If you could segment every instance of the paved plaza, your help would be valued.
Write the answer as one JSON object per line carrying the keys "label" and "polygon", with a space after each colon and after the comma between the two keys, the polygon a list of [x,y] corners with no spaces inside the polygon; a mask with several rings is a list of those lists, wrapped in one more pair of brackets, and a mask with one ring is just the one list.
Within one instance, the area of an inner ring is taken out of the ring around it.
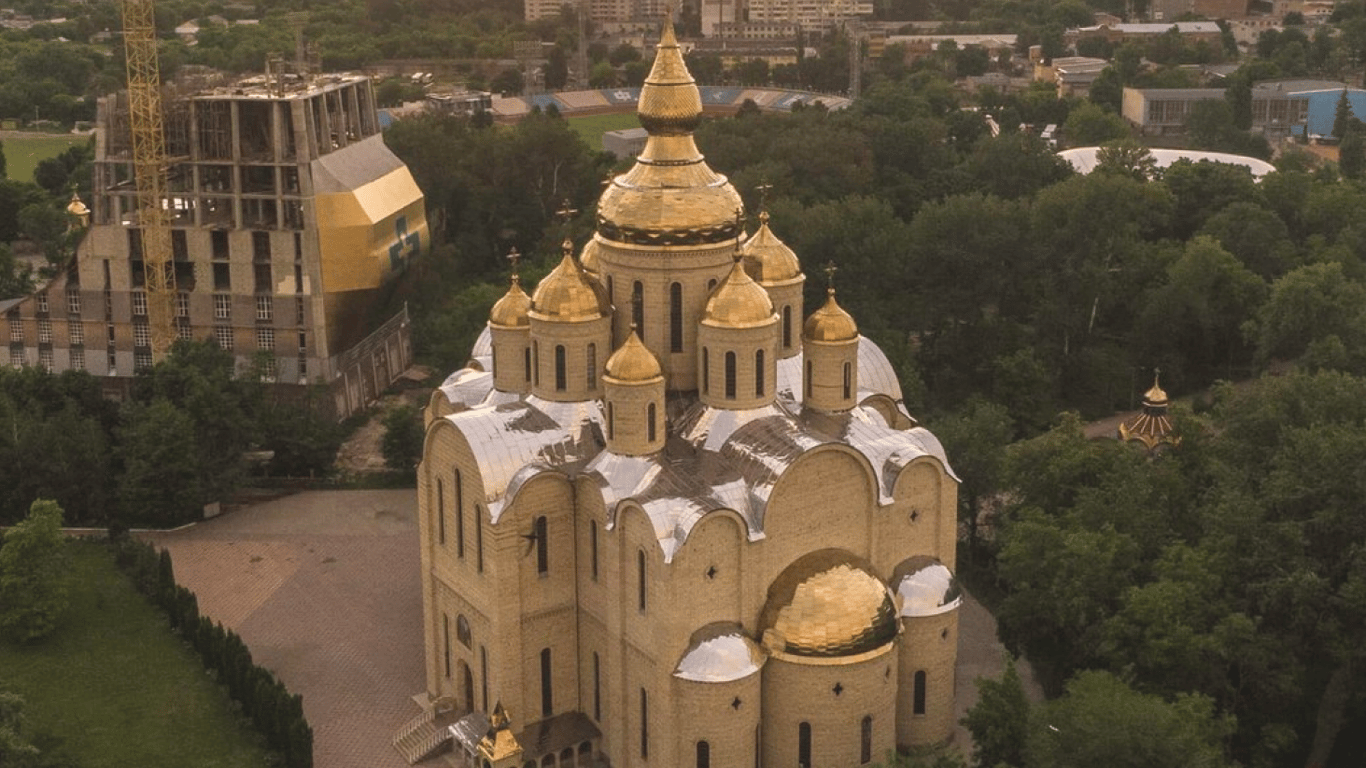
{"label": "paved plaza", "polygon": [[[318,768],[403,768],[406,764],[390,744],[400,725],[419,712],[411,697],[424,689],[416,494],[411,490],[305,492],[247,507],[176,532],[149,534],[148,538],[171,551],[178,582],[197,593],[200,611],[241,634],[258,663],[274,672],[291,690],[304,696],[305,713],[315,732],[315,763]],[[957,706],[960,717],[977,699],[974,680],[979,676],[1000,677],[1002,654],[991,615],[968,596],[960,612]],[[1041,698],[1025,667],[1020,668],[1034,700]],[[968,734],[960,725],[954,740],[966,749]]]}

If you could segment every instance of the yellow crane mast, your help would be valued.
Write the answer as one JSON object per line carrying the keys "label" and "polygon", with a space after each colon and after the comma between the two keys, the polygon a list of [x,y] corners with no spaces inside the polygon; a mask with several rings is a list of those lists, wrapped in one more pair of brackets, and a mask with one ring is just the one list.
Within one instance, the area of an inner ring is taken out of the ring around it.
{"label": "yellow crane mast", "polygon": [[163,359],[175,340],[174,313],[175,275],[171,252],[170,213],[166,206],[167,162],[153,0],[122,0],[123,20],[134,171],[138,202],[138,215],[151,346],[154,361]]}

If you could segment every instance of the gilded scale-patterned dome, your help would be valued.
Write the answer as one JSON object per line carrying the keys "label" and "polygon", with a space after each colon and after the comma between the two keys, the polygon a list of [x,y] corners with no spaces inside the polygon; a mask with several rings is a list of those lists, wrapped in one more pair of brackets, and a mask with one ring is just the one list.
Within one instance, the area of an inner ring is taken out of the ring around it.
{"label": "gilded scale-patterned dome", "polygon": [[600,235],[615,242],[652,246],[711,244],[732,241],[741,234],[735,214],[744,207],[740,196],[724,176],[708,168],[691,135],[702,115],[700,92],[687,69],[670,23],[665,24],[652,69],[641,90],[638,109],[639,120],[650,135],[632,170],[613,179],[598,203],[597,228]]}
{"label": "gilded scale-patterned dome", "polygon": [[532,297],[532,305],[528,313],[541,320],[564,322],[581,322],[594,320],[610,315],[611,308],[604,291],[598,283],[584,272],[572,256],[572,242],[565,240],[562,260],[556,268],[539,283]]}
{"label": "gilded scale-patterned dome", "polygon": [[723,283],[716,288],[706,302],[701,318],[702,324],[725,328],[749,328],[766,324],[773,319],[774,311],[772,301],[767,291],[753,280],[744,269],[741,261],[737,260]]}
{"label": "gilded scale-patterned dome", "polygon": [[769,216],[767,211],[760,211],[759,218],[761,223],[759,228],[742,249],[745,269],[753,279],[762,285],[769,286],[799,277],[802,273],[799,261],[795,253],[773,233],[768,226]]}
{"label": "gilded scale-patterned dome", "polygon": [[897,610],[889,589],[868,567],[851,554],[837,550],[822,550],[804,556],[785,569],[770,588],[760,624],[766,630],[765,645],[773,644],[772,650],[805,657],[841,657],[857,655],[883,647],[897,635]]}
{"label": "gilded scale-patterned dome", "polygon": [[489,322],[494,325],[506,327],[524,327],[529,325],[528,313],[532,304],[531,298],[525,293],[520,284],[519,276],[515,272],[512,276],[508,292],[496,302],[490,312]]}
{"label": "gilded scale-patterned dome", "polygon": [[829,287],[827,302],[806,320],[803,332],[805,338],[815,341],[828,342],[850,341],[858,338],[857,325],[852,317],[838,305],[835,299],[835,290]]}
{"label": "gilded scale-patterned dome", "polygon": [[627,383],[642,383],[662,378],[662,369],[657,359],[640,340],[633,326],[626,340],[611,356],[606,363],[605,375],[620,382]]}
{"label": "gilded scale-patterned dome", "polygon": [[600,246],[596,238],[590,238],[581,252],[579,262],[583,270],[596,277],[600,272]]}

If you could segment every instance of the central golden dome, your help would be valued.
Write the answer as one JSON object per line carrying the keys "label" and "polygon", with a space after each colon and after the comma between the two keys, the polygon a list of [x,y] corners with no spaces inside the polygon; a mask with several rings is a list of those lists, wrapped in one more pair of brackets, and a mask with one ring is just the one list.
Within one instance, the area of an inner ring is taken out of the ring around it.
{"label": "central golden dome", "polygon": [[822,550],[804,556],[785,569],[770,588],[767,602],[761,618],[761,626],[767,630],[765,644],[774,643],[773,650],[797,656],[818,657],[842,657],[855,655],[881,648],[893,639],[898,632],[896,607],[888,587],[851,554],[837,550]]}
{"label": "central golden dome", "polygon": [[614,242],[652,246],[711,244],[735,240],[741,232],[735,214],[744,207],[740,196],[724,176],[708,168],[691,135],[702,115],[700,92],[687,69],[670,23],[665,24],[652,69],[641,90],[637,115],[650,136],[633,169],[613,179],[598,203],[597,228],[601,236]]}
{"label": "central golden dome", "polygon": [[574,260],[572,254],[572,244],[566,241],[562,260],[556,268],[539,283],[532,297],[529,315],[539,320],[566,322],[582,322],[600,319],[610,314],[611,307],[601,286],[586,274]]}
{"label": "central golden dome", "polygon": [[701,322],[706,325],[728,328],[749,328],[763,325],[775,319],[772,301],[767,291],[753,280],[744,269],[741,260],[736,260],[724,283],[717,287],[708,299],[701,316]]}

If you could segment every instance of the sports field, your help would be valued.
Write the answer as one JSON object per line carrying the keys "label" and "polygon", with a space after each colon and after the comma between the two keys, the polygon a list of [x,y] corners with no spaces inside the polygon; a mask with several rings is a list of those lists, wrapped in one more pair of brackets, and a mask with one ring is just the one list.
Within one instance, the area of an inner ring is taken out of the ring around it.
{"label": "sports field", "polygon": [[599,152],[602,148],[602,135],[609,131],[641,127],[635,111],[628,112],[568,118],[569,125],[581,136],[591,149]]}
{"label": "sports field", "polygon": [[34,170],[40,161],[59,155],[70,147],[85,143],[90,138],[82,136],[48,135],[35,134],[17,136],[12,132],[0,138],[7,164],[7,177],[19,181],[33,181]]}

